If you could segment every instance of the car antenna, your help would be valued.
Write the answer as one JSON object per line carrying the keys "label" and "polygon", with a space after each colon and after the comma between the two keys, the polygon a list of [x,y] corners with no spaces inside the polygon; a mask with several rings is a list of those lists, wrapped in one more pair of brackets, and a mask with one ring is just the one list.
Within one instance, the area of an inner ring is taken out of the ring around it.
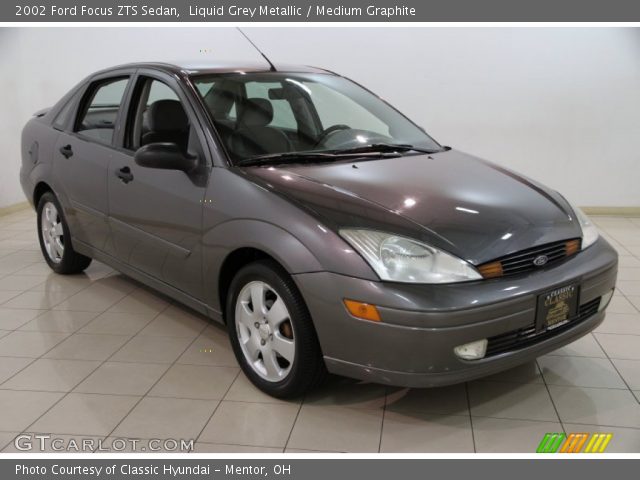
{"label": "car antenna", "polygon": [[269,59],[257,46],[241,29],[240,27],[236,27],[236,28],[246,39],[260,54],[267,62],[268,63],[270,67],[270,71],[275,72],[277,71],[274,65]]}

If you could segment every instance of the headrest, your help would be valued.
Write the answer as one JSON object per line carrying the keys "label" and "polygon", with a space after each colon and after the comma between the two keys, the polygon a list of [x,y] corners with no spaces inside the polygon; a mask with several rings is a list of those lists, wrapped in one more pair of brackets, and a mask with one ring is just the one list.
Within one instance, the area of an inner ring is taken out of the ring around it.
{"label": "headrest", "polygon": [[265,126],[271,123],[273,116],[273,106],[267,99],[259,98],[247,98],[243,104],[241,115],[240,122],[246,126],[251,126],[255,127],[260,126]]}
{"label": "headrest", "polygon": [[217,89],[206,95],[204,98],[205,103],[215,119],[218,119],[226,117],[232,106],[235,99],[233,93],[227,90],[223,90]]}
{"label": "headrest", "polygon": [[155,132],[178,131],[184,131],[188,130],[188,118],[180,102],[176,100],[159,100],[150,105],[148,112],[148,123],[150,130]]}

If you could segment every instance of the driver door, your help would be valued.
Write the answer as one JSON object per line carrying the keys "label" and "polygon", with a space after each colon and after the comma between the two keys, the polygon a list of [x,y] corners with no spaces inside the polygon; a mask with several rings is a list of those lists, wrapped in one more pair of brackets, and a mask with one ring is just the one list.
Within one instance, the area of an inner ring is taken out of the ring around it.
{"label": "driver door", "polygon": [[[184,95],[171,80],[150,75],[137,75],[129,105],[129,113],[119,153],[110,161],[108,175],[109,217],[113,238],[112,253],[120,261],[197,299],[202,299],[202,254],[201,245],[203,200],[210,170],[202,146],[202,136],[192,111]],[[177,144],[184,155],[197,159],[195,169],[178,170],[158,165],[153,168],[138,165],[134,158],[135,152],[149,144],[170,143]]]}

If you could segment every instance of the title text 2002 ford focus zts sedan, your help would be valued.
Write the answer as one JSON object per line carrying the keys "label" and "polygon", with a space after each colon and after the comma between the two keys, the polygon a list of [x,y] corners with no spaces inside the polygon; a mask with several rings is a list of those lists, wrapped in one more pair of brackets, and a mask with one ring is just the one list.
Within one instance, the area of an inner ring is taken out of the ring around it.
{"label": "title text 2002 ford focus zts sedan", "polygon": [[78,85],[51,109],[36,114],[23,129],[21,180],[25,193],[37,210],[40,242],[46,262],[61,275],[81,272],[95,258],[226,325],[239,363],[250,380],[265,392],[278,397],[297,396],[317,385],[328,372],[391,385],[423,387],[456,383],[507,369],[574,341],[599,325],[612,295],[617,274],[617,255],[584,215],[557,192],[493,164],[440,145],[407,118],[361,86],[335,73],[308,67],[282,67],[266,70],[261,66],[134,64],[98,72]]}

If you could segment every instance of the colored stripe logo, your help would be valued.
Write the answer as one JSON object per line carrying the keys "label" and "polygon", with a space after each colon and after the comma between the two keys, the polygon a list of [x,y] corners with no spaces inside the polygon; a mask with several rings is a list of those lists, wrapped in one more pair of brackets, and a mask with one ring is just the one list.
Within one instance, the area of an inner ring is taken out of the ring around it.
{"label": "colored stripe logo", "polygon": [[613,436],[611,433],[571,433],[567,435],[563,433],[546,433],[537,448],[536,453],[604,453]]}

